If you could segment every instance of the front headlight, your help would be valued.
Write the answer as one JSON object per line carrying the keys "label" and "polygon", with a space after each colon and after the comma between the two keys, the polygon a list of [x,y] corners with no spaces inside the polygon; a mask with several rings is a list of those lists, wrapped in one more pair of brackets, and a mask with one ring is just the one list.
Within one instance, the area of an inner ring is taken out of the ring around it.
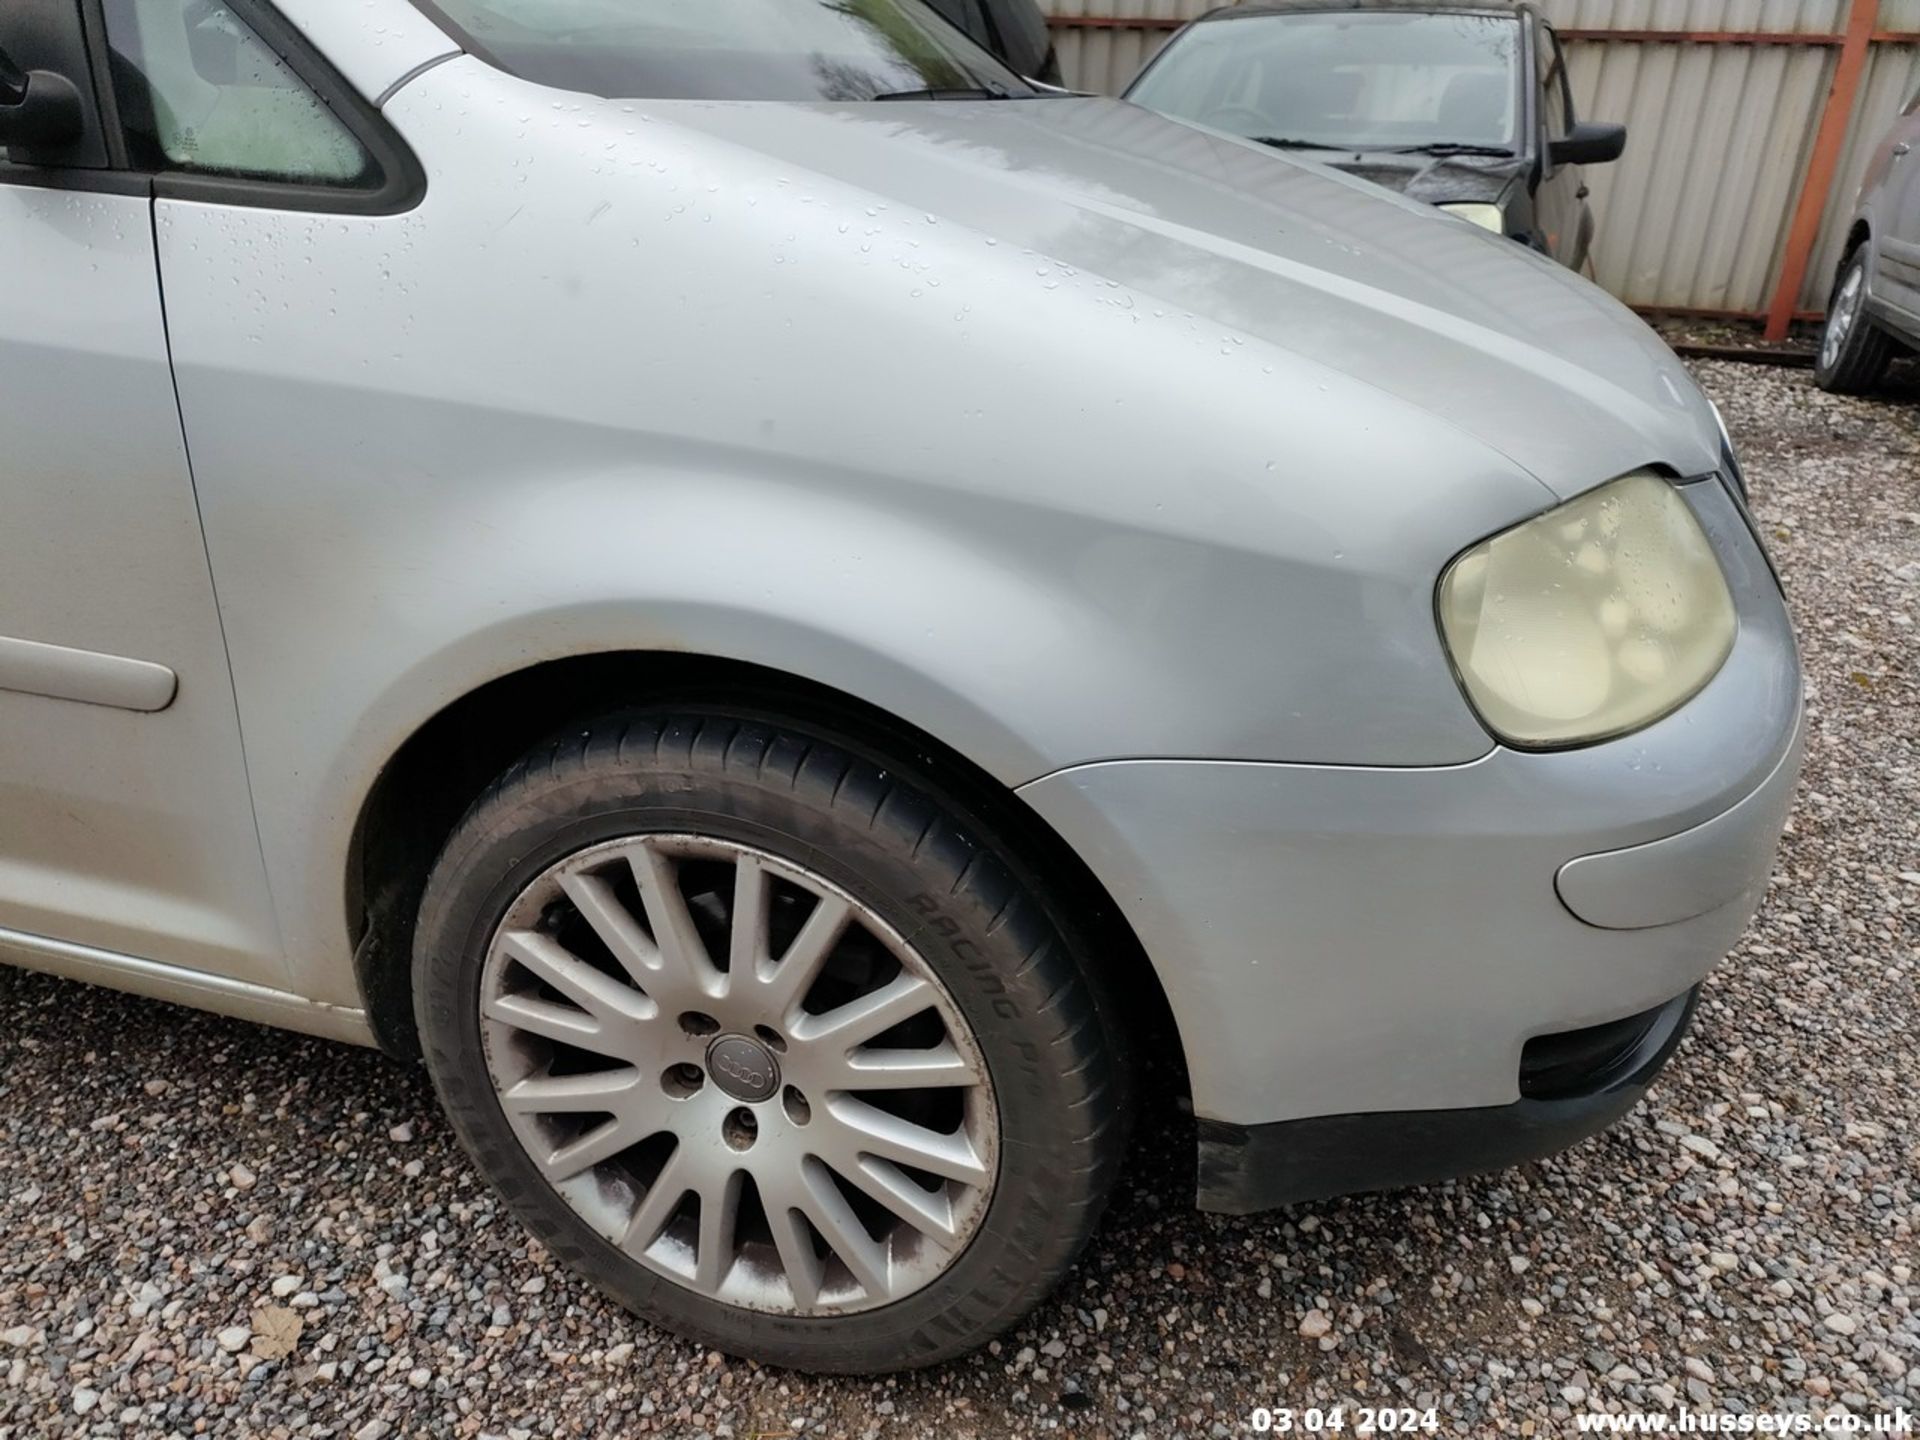
{"label": "front headlight", "polygon": [[1437,208],[1445,212],[1469,221],[1497,234],[1504,234],[1506,229],[1504,213],[1499,205],[1487,203],[1462,202],[1440,204]]}
{"label": "front headlight", "polygon": [[1543,748],[1588,742],[1640,728],[1675,709],[1705,685],[1727,656],[1738,628],[1732,599],[1711,546],[1689,507],[1669,482],[1654,474],[1637,473],[1612,482],[1474,547],[1452,563],[1439,581],[1438,610],[1443,637],[1469,700],[1492,732],[1516,747]]}

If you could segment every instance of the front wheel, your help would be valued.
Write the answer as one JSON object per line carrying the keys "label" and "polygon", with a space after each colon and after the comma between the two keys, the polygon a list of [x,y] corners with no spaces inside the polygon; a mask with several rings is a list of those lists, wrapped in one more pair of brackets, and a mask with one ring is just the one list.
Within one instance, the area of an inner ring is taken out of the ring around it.
{"label": "front wheel", "polygon": [[416,1012],[428,1064],[455,1127],[485,1175],[555,1254],[647,1319],[727,1352],[806,1369],[869,1372],[930,1363],[970,1350],[1019,1319],[1061,1276],[1089,1237],[1115,1173],[1126,1133],[1121,1078],[1090,984],[1039,899],[998,846],[896,770],[800,729],[711,712],[635,714],[580,728],[513,767],[467,814],[436,863],[423,904],[415,957]]}
{"label": "front wheel", "polygon": [[1843,264],[1831,298],[1815,366],[1815,382],[1828,391],[1845,394],[1863,394],[1872,391],[1883,378],[1891,360],[1892,342],[1866,311],[1868,252],[1864,245],[1857,248]]}

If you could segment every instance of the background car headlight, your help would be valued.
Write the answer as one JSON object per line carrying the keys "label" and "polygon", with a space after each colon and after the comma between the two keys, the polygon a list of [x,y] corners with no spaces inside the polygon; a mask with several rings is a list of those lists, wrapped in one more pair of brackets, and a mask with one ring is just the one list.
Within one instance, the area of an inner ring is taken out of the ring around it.
{"label": "background car headlight", "polygon": [[1468,698],[1491,731],[1514,746],[1537,748],[1583,743],[1641,728],[1681,705],[1713,677],[1731,648],[1737,625],[1732,599],[1712,548],[1687,504],[1667,480],[1639,472],[1612,482],[1474,547],[1452,563],[1439,582],[1438,607],[1442,633]]}
{"label": "background car headlight", "polygon": [[1445,212],[1457,216],[1498,234],[1504,234],[1506,229],[1504,213],[1499,205],[1487,203],[1463,202],[1443,204],[1436,207]]}

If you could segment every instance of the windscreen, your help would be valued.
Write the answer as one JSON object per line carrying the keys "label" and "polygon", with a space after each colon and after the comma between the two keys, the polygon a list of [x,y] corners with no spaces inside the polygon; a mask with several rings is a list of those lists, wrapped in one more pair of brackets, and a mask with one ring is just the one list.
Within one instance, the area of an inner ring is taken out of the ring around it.
{"label": "windscreen", "polygon": [[1019,96],[1031,91],[1016,75],[919,0],[414,0],[480,59],[537,84],[614,98],[674,98],[788,101],[860,101],[930,92],[959,95],[980,91]]}
{"label": "windscreen", "polygon": [[1195,25],[1178,37],[1133,87],[1127,98],[1162,113],[1260,140],[1364,151],[1447,144],[1511,148],[1517,134],[1519,27],[1514,18],[1471,14],[1302,12],[1221,19]]}

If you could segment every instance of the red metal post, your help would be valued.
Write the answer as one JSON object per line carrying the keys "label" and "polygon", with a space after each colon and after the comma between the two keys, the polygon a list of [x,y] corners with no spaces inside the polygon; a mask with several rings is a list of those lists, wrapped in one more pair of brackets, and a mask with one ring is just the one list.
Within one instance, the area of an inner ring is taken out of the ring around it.
{"label": "red metal post", "polygon": [[1778,280],[1768,312],[1765,339],[1776,342],[1786,337],[1828,201],[1867,60],[1880,0],[1852,0],[1830,91],[1823,110],[1789,232]]}

